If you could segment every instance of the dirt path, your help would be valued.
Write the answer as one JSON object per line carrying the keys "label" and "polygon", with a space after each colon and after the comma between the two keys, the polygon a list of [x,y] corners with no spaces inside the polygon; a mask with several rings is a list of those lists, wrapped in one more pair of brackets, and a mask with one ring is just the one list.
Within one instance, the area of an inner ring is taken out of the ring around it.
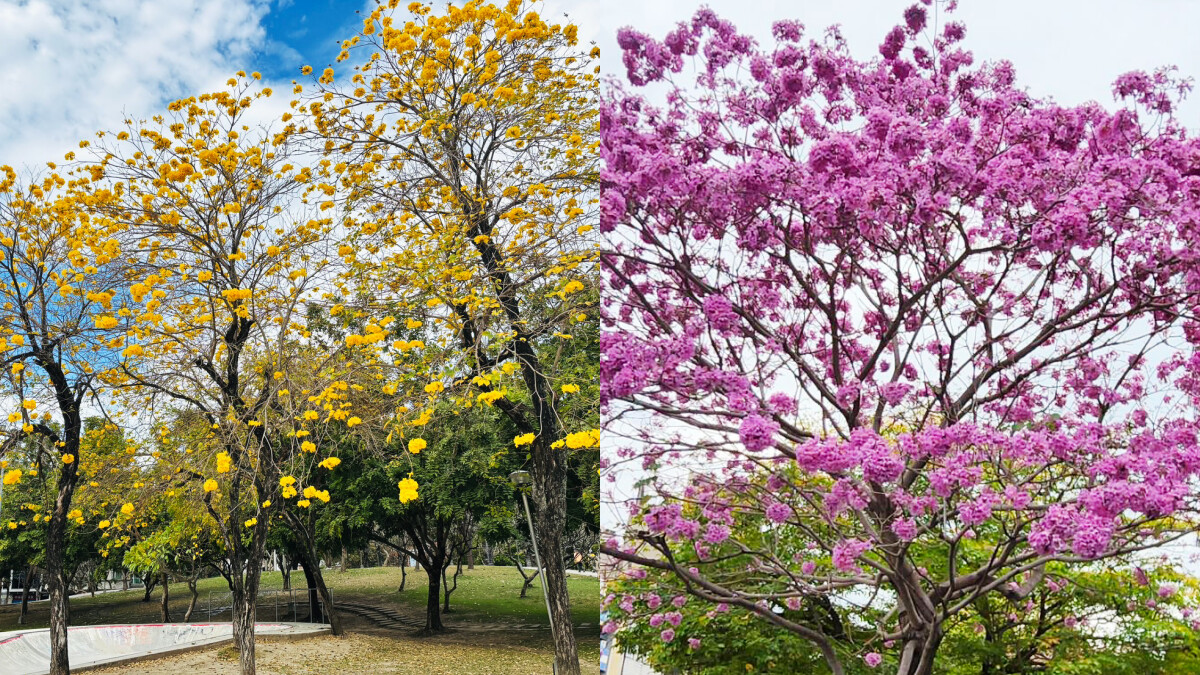
{"label": "dirt path", "polygon": [[[322,636],[300,640],[272,642],[263,640],[257,647],[258,675],[435,675],[545,675],[549,670],[551,655],[548,642],[531,646],[498,634],[492,638],[476,633],[466,636],[455,635],[424,638],[406,636],[394,631],[383,632],[377,629],[369,633],[352,630],[342,637]],[[237,655],[230,646],[205,649],[178,656],[90,671],[106,675],[238,675]],[[589,675],[599,674],[598,660],[589,653],[583,664],[583,672]]]}

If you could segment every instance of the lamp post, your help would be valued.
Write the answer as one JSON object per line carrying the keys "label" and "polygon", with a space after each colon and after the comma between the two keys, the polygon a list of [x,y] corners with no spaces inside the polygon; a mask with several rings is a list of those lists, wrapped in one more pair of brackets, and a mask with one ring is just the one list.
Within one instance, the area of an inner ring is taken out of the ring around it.
{"label": "lamp post", "polygon": [[[537,545],[535,532],[525,491],[520,491],[525,510],[537,566],[538,575],[541,582],[552,638],[557,636],[544,573]],[[509,474],[509,480],[518,487],[532,483],[529,471],[517,470]],[[557,673],[556,663],[552,663],[553,672]]]}
{"label": "lamp post", "polygon": [[[4,481],[2,480],[8,465],[8,461],[0,461],[0,512],[2,512],[4,489]],[[5,605],[9,604],[11,600],[12,573],[10,570],[10,582],[6,590],[5,595],[4,602],[0,604]]]}

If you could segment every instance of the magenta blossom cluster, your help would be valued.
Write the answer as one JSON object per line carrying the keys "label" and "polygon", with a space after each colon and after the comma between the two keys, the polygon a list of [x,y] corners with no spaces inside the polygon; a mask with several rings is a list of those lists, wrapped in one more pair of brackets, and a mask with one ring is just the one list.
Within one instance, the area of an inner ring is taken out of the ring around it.
{"label": "magenta blossom cluster", "polygon": [[[743,555],[747,572],[795,580],[789,595],[855,593],[896,602],[880,632],[905,673],[928,673],[949,619],[986,593],[1031,593],[1047,564],[1076,564],[1153,548],[1183,535],[1182,523],[1197,512],[1200,414],[1200,145],[1172,115],[1190,85],[1167,69],[1125,74],[1114,83],[1115,105],[1064,106],[1029,95],[1009,62],[975,63],[960,22],[930,19],[928,5],[916,3],[883,38],[873,59],[856,59],[836,30],[811,40],[798,22],[779,22],[767,48],[705,9],[660,40],[629,29],[619,35],[627,82],[610,82],[602,111],[601,230],[607,238],[600,391],[608,424],[643,418],[638,449],[655,469],[676,457],[726,461],[723,475],[679,482],[677,472],[661,471],[657,498],[637,507],[630,540],[605,550],[647,567],[668,564],[637,553],[637,541],[665,553],[682,544],[702,562]],[[753,612],[814,642],[837,673],[841,662],[823,628],[778,617],[778,602],[703,578],[703,571],[671,568],[690,588]],[[802,538],[805,555],[788,560],[754,548],[766,533]],[[631,90],[652,83],[667,93],[652,100]],[[947,558],[933,571],[917,563],[933,553]],[[986,562],[960,559],[967,542]]]}

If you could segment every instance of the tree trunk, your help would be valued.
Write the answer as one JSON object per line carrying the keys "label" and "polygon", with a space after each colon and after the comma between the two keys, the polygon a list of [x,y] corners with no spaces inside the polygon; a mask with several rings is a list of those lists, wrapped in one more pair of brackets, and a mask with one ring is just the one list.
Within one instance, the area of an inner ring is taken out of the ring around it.
{"label": "tree trunk", "polygon": [[18,619],[18,624],[23,625],[27,617],[28,601],[32,577],[35,569],[33,565],[30,565],[26,572],[24,580],[24,589],[22,599],[21,610]]}
{"label": "tree trunk", "polygon": [[402,575],[402,580],[397,592],[402,593],[405,588],[407,572],[408,558],[407,554],[401,554],[400,560],[400,564]]}
{"label": "tree trunk", "polygon": [[164,623],[171,623],[169,604],[169,578],[167,572],[161,573],[161,584],[162,588],[161,601],[161,621]]}
{"label": "tree trunk", "polygon": [[329,621],[332,635],[337,636],[343,635],[343,631],[339,615],[334,606],[330,592],[325,582],[319,567],[317,567],[315,573],[315,579],[317,592],[324,606],[323,616]]}
{"label": "tree trunk", "polygon": [[312,568],[320,564],[312,562],[307,555],[302,555],[300,561],[300,566],[305,576],[306,580],[307,594],[310,612],[309,621],[313,623],[324,623],[324,619],[318,597],[316,578]]}
{"label": "tree trunk", "polygon": [[143,578],[144,588],[144,596],[141,602],[149,602],[151,598],[152,592],[157,585],[158,580],[157,577],[151,577],[149,578]]}
{"label": "tree trunk", "polygon": [[444,599],[443,611],[447,613],[451,611],[450,606],[450,596],[456,590],[458,577],[462,574],[463,569],[461,557],[457,562],[456,571],[452,576],[453,586],[447,583],[445,573],[449,566],[443,567],[442,579]]}
{"label": "tree trunk", "polygon": [[467,570],[475,570],[475,561],[476,547],[472,545],[468,547],[467,554]]}
{"label": "tree trunk", "polygon": [[441,618],[441,607],[440,586],[442,566],[441,560],[437,560],[425,568],[429,584],[428,588],[425,632],[445,631]]}
{"label": "tree trunk", "polygon": [[198,594],[197,577],[188,577],[187,584],[190,594],[189,604],[185,613],[183,620],[185,623],[190,622],[192,616],[198,600]]}
{"label": "tree trunk", "polygon": [[525,574],[524,568],[520,560],[518,559],[517,564],[517,568],[523,579],[523,582],[519,597],[521,598],[525,598],[529,589],[534,581],[540,573],[540,570],[535,570],[533,574],[529,575]]}
{"label": "tree trunk", "polygon": [[279,556],[281,576],[282,580],[282,590],[291,590],[290,578],[291,568],[291,563],[285,554],[281,553]]}
{"label": "tree trunk", "polygon": [[915,637],[907,640],[901,653],[901,657],[897,675],[932,675],[937,651],[943,638],[940,630],[933,627],[928,635]]}
{"label": "tree trunk", "polygon": [[129,574],[127,570],[122,569],[122,591],[129,591]]}
{"label": "tree trunk", "polygon": [[255,637],[256,605],[255,600],[240,583],[235,583],[232,590],[233,600],[233,627],[234,641],[239,654],[239,662],[241,675],[255,675],[256,671],[255,654]]}
{"label": "tree trunk", "polygon": [[[50,675],[67,675],[71,673],[71,659],[67,655],[67,627],[71,620],[71,610],[67,595],[67,581],[62,572],[62,551],[66,543],[66,512],[63,518],[58,518],[58,514],[50,516],[50,523],[46,535],[46,572],[50,593]],[[59,505],[63,504],[61,490],[59,496]]]}
{"label": "tree trunk", "polygon": [[[559,675],[581,675],[565,571],[562,556],[562,537],[566,519],[566,454],[548,447],[549,441],[540,437],[536,442],[547,446],[533,451],[533,501],[535,505],[534,527],[541,556],[543,577],[547,588],[555,650],[555,672]],[[554,423],[543,420],[543,433],[548,429],[545,425]]]}
{"label": "tree trunk", "polygon": [[348,566],[348,554],[347,550],[344,545],[341,549],[341,557],[340,564],[339,573],[344,573]]}

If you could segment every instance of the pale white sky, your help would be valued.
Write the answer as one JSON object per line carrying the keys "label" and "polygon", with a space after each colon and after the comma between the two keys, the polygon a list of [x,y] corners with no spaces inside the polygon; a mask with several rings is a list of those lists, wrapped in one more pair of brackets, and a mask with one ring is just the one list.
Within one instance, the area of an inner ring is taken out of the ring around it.
{"label": "pale white sky", "polygon": [[[966,46],[974,52],[977,60],[1009,59],[1016,67],[1017,79],[1037,96],[1051,95],[1064,105],[1092,100],[1107,104],[1112,101],[1110,83],[1120,74],[1134,69],[1151,70],[1164,65],[1176,65],[1184,76],[1200,77],[1200,40],[1196,40],[1196,27],[1200,25],[1200,2],[1188,0],[961,0],[953,19],[967,24]],[[808,36],[820,36],[826,26],[839,23],[851,49],[859,57],[874,57],[885,33],[900,21],[903,10],[918,0],[710,0],[706,2],[686,0],[575,0],[574,5],[603,6],[603,11],[595,12],[605,74],[623,73],[614,33],[623,26],[632,26],[658,39],[704,5],[731,21],[744,33],[761,38],[759,44],[771,44],[769,29],[773,22],[786,17],[806,24]],[[1184,106],[1182,118],[1191,129],[1200,129],[1200,91]]]}

